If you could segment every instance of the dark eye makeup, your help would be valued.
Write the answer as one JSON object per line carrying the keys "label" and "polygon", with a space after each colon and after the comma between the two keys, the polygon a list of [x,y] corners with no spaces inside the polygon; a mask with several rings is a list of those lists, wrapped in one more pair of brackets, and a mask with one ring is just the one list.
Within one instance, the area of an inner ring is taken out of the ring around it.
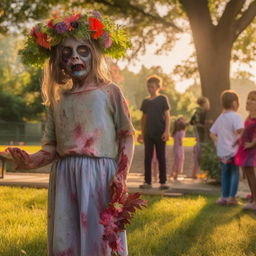
{"label": "dark eye makeup", "polygon": [[64,58],[68,58],[72,56],[73,52],[72,48],[68,47],[64,47],[62,50],[62,55]]}
{"label": "dark eye makeup", "polygon": [[84,57],[87,57],[89,55],[89,51],[90,51],[88,47],[84,45],[80,45],[82,46],[78,46],[77,49],[78,54]]}
{"label": "dark eye makeup", "polygon": [[[88,47],[84,45],[81,45],[77,47],[77,52],[80,56],[85,57],[87,57],[88,56],[90,51],[89,47]],[[62,56],[65,58],[70,58],[73,54],[73,49],[70,47],[64,47],[62,50]]]}

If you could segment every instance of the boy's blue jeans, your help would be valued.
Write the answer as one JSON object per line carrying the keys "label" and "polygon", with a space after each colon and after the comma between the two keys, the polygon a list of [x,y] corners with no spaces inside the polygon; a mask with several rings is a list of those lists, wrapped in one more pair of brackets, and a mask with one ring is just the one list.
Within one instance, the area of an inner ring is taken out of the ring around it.
{"label": "boy's blue jeans", "polygon": [[235,197],[238,189],[239,177],[239,167],[235,165],[234,160],[235,159],[231,159],[231,162],[225,164],[221,162],[221,178],[222,196],[223,198],[234,197]]}

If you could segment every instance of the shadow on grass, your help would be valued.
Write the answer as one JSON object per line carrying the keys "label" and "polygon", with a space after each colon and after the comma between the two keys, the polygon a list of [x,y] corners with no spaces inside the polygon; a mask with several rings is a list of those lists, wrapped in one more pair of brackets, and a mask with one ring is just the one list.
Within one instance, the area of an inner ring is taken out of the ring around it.
{"label": "shadow on grass", "polygon": [[42,236],[38,235],[33,240],[27,241],[25,239],[17,246],[18,245],[9,246],[5,248],[2,249],[2,251],[0,251],[0,255],[5,256],[46,256],[47,254],[47,242]]}
{"label": "shadow on grass", "polygon": [[[187,223],[187,225],[179,229],[171,236],[166,235],[161,238],[162,243],[158,245],[162,252],[167,252],[164,256],[170,256],[190,255],[189,250],[197,243],[201,243],[201,246],[198,247],[202,249],[201,254],[198,250],[197,255],[212,255],[207,247],[203,249],[204,241],[208,241],[213,231],[220,226],[227,224],[234,220],[236,220],[238,226],[240,227],[241,223],[240,224],[241,216],[246,213],[241,211],[241,207],[220,207],[215,204],[215,198],[207,198],[207,203],[201,210],[194,219],[191,219],[190,223]],[[254,227],[254,236],[252,239],[248,249],[251,252],[252,245],[255,240],[255,233],[256,229]],[[157,249],[152,255],[158,255]],[[245,254],[248,255],[255,255],[255,250],[253,254]]]}
{"label": "shadow on grass", "polygon": [[[195,255],[216,255],[210,253],[210,248],[204,248],[204,241],[208,241],[211,240],[211,235],[217,227],[230,223],[230,222],[235,220],[239,227],[242,213],[240,207],[220,207],[215,204],[216,197],[204,197],[205,201],[205,204],[194,217],[184,220],[179,227],[173,233],[165,232],[159,235],[158,244],[153,246],[144,242],[143,247],[141,251],[145,250],[153,256],[159,255],[164,256],[179,256],[194,255],[189,252],[192,247],[197,244],[198,248],[202,247],[202,251],[198,251]],[[254,236],[252,235],[250,244],[248,246],[248,250],[244,250],[251,253],[255,246],[253,243],[255,242],[255,231]],[[142,222],[145,224],[140,226],[135,226],[132,230],[139,229],[143,230],[143,225],[150,225],[150,221],[149,223]],[[158,198],[150,203],[149,207],[153,207],[153,205],[160,199]],[[131,256],[144,255],[139,252],[136,254],[131,254]],[[195,196],[187,197],[187,198],[192,200],[196,198]],[[159,224],[164,226],[164,222],[160,221]],[[251,256],[255,254],[247,254]]]}

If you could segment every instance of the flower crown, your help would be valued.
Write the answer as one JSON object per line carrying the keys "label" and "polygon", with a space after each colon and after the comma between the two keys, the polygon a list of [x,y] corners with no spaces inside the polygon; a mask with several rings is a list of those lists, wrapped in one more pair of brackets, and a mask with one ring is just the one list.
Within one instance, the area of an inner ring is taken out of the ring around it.
{"label": "flower crown", "polygon": [[27,38],[24,49],[21,50],[22,60],[24,64],[29,64],[41,67],[50,56],[51,48],[61,43],[64,38],[73,37],[80,39],[87,39],[93,41],[101,49],[103,53],[117,59],[125,55],[126,49],[130,47],[130,41],[127,37],[125,30],[111,21],[109,17],[104,17],[97,11],[93,11],[90,15],[87,14],[83,15],[78,13],[67,16],[52,18],[46,23],[40,23],[31,29],[31,31]]}

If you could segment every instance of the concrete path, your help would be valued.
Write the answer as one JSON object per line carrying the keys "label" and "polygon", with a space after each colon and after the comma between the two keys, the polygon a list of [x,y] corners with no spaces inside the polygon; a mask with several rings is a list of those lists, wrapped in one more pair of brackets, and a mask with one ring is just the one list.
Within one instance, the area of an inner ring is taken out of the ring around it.
{"label": "concrete path", "polygon": [[[130,192],[139,192],[143,194],[173,196],[171,197],[181,196],[184,194],[213,194],[218,195],[221,188],[217,185],[208,184],[201,180],[197,179],[193,179],[181,177],[176,181],[171,181],[169,184],[171,189],[163,191],[159,189],[159,184],[154,183],[152,189],[139,189],[139,185],[143,183],[144,178],[142,174],[134,173],[130,173],[128,176],[128,188]],[[6,173],[4,179],[0,179],[0,185],[5,186],[35,187],[36,188],[48,188],[49,174],[29,173]],[[242,198],[245,198],[249,192],[248,186],[245,180],[240,180],[238,196]]]}

